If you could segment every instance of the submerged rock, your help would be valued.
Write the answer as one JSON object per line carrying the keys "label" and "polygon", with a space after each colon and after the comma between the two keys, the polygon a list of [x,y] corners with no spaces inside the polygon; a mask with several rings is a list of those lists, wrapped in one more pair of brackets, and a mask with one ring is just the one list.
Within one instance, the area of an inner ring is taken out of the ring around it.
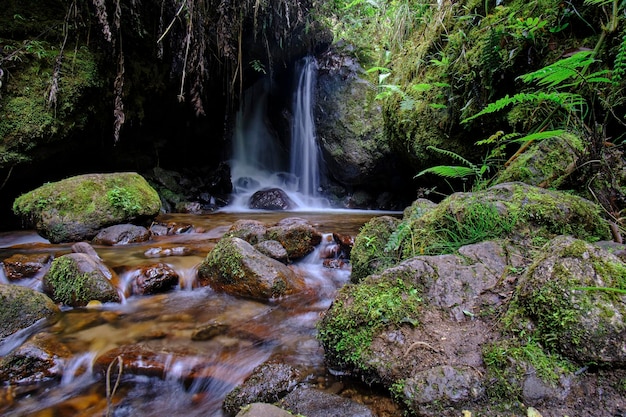
{"label": "submerged rock", "polygon": [[158,194],[141,176],[135,173],[114,173],[112,174],[90,174],[73,177],[58,182],[46,184],[17,198],[13,205],[13,211],[27,224],[31,225],[43,236],[55,243],[88,240],[93,238],[102,228],[116,224],[145,221],[158,215],[161,204]]}

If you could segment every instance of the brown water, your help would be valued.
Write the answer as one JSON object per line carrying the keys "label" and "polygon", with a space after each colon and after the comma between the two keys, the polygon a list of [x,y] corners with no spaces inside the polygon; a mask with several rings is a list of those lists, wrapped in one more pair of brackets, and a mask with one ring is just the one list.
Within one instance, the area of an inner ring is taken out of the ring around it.
{"label": "brown water", "polygon": [[[271,225],[286,217],[296,216],[307,219],[322,233],[337,233],[355,236],[362,225],[380,212],[329,211],[314,213],[220,213],[200,216],[190,215],[163,215],[158,221],[192,224],[194,232],[156,238],[146,243],[112,247],[94,246],[105,263],[116,270],[161,262],[167,263],[180,274],[179,288],[164,294],[126,298],[123,303],[66,310],[56,324],[28,332],[21,337],[12,337],[0,347],[0,355],[19,347],[29,337],[46,337],[66,353],[61,355],[59,376],[51,380],[0,391],[0,416],[167,416],[183,414],[187,416],[223,416],[221,407],[225,395],[244,380],[256,366],[270,359],[276,359],[306,369],[312,381],[331,380],[323,362],[323,352],[315,337],[315,325],[321,313],[328,308],[339,288],[349,280],[349,268],[331,269],[322,267],[320,258],[314,255],[290,266],[306,279],[310,291],[272,303],[262,303],[216,293],[207,287],[198,288],[195,284],[196,268],[231,224],[238,219],[255,219]],[[32,232],[0,233],[0,261],[16,253],[51,253],[57,256],[70,251],[70,245],[51,245]],[[224,329],[220,335],[204,341],[191,340],[195,330],[218,322]],[[162,250],[184,248],[184,256],[157,257]],[[127,362],[117,387],[118,376],[117,356],[124,357]],[[39,289],[41,276],[19,284]],[[121,272],[119,285],[123,288],[126,277]],[[113,363],[108,376],[104,364]],[[0,267],[0,282],[6,280]]]}

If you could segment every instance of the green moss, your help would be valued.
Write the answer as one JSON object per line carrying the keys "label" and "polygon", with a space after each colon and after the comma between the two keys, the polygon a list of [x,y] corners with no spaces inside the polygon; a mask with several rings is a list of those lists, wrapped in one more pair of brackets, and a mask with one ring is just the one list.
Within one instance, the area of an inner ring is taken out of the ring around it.
{"label": "green moss", "polygon": [[201,266],[199,272],[201,276],[212,276],[213,272],[217,273],[218,277],[221,282],[229,284],[234,282],[234,278],[242,278],[246,275],[242,267],[243,257],[236,247],[233,238],[224,238],[219,241],[215,247],[207,256],[206,260]]}
{"label": "green moss", "polygon": [[571,372],[575,369],[575,365],[558,355],[546,352],[538,342],[532,338],[525,341],[514,339],[506,339],[484,345],[482,349],[483,360],[487,369],[488,377],[492,379],[492,383],[487,387],[487,395],[493,400],[503,401],[510,405],[515,404],[521,399],[523,382],[531,367],[533,372],[546,383],[556,385],[563,374]]}
{"label": "green moss", "polygon": [[422,302],[419,290],[399,278],[395,281],[387,280],[373,280],[369,279],[359,284],[345,286],[318,326],[320,340],[325,348],[327,356],[340,365],[363,370],[367,369],[366,360],[373,338],[384,328],[390,326],[397,326],[403,323],[414,325],[418,324],[418,315]]}
{"label": "green moss", "polygon": [[351,254],[351,259],[352,267],[351,278],[352,282],[357,282],[369,275],[380,272],[395,263],[396,257],[384,250],[393,231],[397,226],[401,222],[397,219],[389,216],[375,217],[369,221],[361,228],[359,233],[356,237]]}
{"label": "green moss", "polygon": [[84,305],[92,299],[92,294],[90,288],[90,282],[96,273],[80,273],[75,263],[71,258],[65,257],[61,257],[55,259],[51,265],[50,269],[46,275],[46,287],[51,290],[53,300],[70,306],[78,305]]}

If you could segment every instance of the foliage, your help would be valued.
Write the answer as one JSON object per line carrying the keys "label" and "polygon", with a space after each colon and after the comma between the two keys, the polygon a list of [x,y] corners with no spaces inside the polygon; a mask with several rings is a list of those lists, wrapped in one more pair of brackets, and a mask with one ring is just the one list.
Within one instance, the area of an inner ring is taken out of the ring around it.
{"label": "foliage", "polygon": [[126,188],[115,185],[111,189],[107,191],[107,198],[111,206],[121,210],[128,215],[132,215],[142,209],[141,202],[137,195],[137,194]]}

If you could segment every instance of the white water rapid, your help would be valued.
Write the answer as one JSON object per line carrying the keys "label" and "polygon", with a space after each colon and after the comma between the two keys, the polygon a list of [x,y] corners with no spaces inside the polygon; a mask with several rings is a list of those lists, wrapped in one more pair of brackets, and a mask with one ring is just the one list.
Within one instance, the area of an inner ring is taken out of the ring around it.
{"label": "white water rapid", "polygon": [[313,57],[305,57],[296,64],[296,79],[292,110],[291,137],[288,153],[281,144],[278,137],[268,120],[267,114],[270,83],[266,77],[246,91],[241,107],[237,114],[233,143],[233,156],[231,162],[231,173],[234,189],[234,200],[226,211],[247,211],[249,198],[257,191],[269,188],[281,188],[297,206],[295,210],[308,210],[328,207],[327,201],[319,196],[320,176],[320,161],[313,117],[313,99],[317,68],[317,63]]}

